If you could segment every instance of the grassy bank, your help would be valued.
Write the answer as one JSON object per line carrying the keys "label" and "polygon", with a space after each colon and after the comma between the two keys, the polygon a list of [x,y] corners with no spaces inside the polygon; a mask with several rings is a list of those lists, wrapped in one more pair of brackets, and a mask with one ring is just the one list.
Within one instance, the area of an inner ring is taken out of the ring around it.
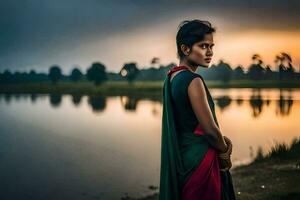
{"label": "grassy bank", "polygon": [[[35,83],[13,84],[0,84],[0,93],[51,93],[74,94],[97,94],[118,95],[137,94],[150,93],[157,94],[161,94],[162,91],[163,81],[138,81],[131,84],[125,81],[108,81],[102,85],[96,86],[90,82],[81,82],[77,83],[69,82],[60,82],[56,84],[48,83]],[[209,88],[300,88],[300,81],[274,81],[264,80],[260,81],[246,80],[234,80],[227,83],[220,81],[205,81]]]}
{"label": "grassy bank", "polygon": [[[238,200],[300,200],[300,137],[294,139],[291,144],[279,143],[273,146],[269,152],[265,155],[259,150],[256,157],[252,163],[245,165],[239,166],[230,170],[232,175],[236,196]],[[158,200],[158,193],[142,198],[138,198],[141,200]],[[122,199],[134,200],[136,198],[125,197]]]}

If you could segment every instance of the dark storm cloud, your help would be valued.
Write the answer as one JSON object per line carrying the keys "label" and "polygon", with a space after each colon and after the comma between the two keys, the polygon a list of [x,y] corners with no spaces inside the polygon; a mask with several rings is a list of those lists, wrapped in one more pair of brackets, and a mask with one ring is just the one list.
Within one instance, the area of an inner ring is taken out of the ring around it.
{"label": "dark storm cloud", "polygon": [[1,15],[0,22],[1,31],[0,44],[0,57],[2,66],[6,64],[12,65],[16,62],[24,61],[26,63],[30,64],[32,59],[41,59],[46,52],[48,58],[54,57],[64,46],[72,43],[75,45],[79,40],[83,40],[88,37],[104,37],[115,31],[126,31],[136,15],[140,15],[138,9],[135,5],[125,4],[127,5],[114,4],[107,2],[90,1],[86,3],[87,1],[38,1],[27,0],[23,1],[16,1],[2,2],[0,11]]}
{"label": "dark storm cloud", "polygon": [[55,63],[56,56],[62,51],[66,51],[70,48],[76,48],[76,44],[80,41],[89,40],[92,38],[105,38],[111,34],[125,32],[129,31],[133,32],[135,28],[139,28],[157,24],[183,13],[187,16],[188,13],[208,13],[209,15],[221,18],[226,24],[227,29],[238,30],[256,29],[287,30],[300,30],[300,3],[295,0],[282,2],[278,0],[272,1],[260,1],[256,0],[248,1],[239,1],[235,0],[219,1],[215,0],[209,1],[181,1],[177,0],[173,1],[133,0],[104,1],[90,0],[24,0],[20,1],[14,0],[5,0],[0,2],[0,70],[10,67],[15,68],[20,68],[31,65],[43,65],[43,63]]}

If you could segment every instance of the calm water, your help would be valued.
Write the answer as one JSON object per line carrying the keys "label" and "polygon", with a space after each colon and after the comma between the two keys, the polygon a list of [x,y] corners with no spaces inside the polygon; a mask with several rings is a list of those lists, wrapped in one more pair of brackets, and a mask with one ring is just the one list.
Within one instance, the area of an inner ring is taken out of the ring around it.
{"label": "calm water", "polygon": [[[127,194],[135,197],[153,193],[157,191],[148,189],[150,185],[158,186],[159,180],[161,127],[162,108],[161,97],[140,98],[123,96],[109,97],[100,96],[96,97],[63,95],[0,95],[0,156],[1,160],[0,171],[0,199],[119,199]],[[255,157],[257,149],[261,146],[266,153],[275,142],[283,142],[290,143],[294,137],[300,136],[300,89],[287,90],[269,89],[258,90],[248,89],[210,89],[216,105],[216,112],[222,133],[230,138],[234,144],[232,158],[234,166],[249,162]]]}

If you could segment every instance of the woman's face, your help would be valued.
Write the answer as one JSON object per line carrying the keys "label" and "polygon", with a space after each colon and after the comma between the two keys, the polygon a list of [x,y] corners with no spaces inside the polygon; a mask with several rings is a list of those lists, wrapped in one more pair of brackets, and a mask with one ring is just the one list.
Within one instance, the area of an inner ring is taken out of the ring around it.
{"label": "woman's face", "polygon": [[212,49],[214,45],[213,40],[213,34],[206,34],[204,38],[205,39],[199,42],[195,43],[194,43],[191,49],[188,48],[189,55],[186,58],[189,63],[199,66],[200,65],[204,67],[208,67],[211,61],[213,55],[213,51]]}

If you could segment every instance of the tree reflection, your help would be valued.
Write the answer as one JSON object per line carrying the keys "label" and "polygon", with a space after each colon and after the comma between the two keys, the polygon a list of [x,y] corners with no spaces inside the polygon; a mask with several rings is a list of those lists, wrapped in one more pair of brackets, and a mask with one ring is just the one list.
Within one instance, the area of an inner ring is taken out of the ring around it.
{"label": "tree reflection", "polygon": [[238,97],[236,100],[238,106],[241,106],[243,102],[243,98],[242,97]]}
{"label": "tree reflection", "polygon": [[49,98],[50,102],[50,105],[54,108],[56,108],[60,106],[61,104],[62,99],[62,95],[61,94],[57,94],[53,93],[54,94],[50,94]]}
{"label": "tree reflection", "polygon": [[5,93],[4,95],[4,99],[6,103],[6,104],[10,104],[12,97],[13,96],[9,93]]}
{"label": "tree reflection", "polygon": [[13,95],[15,96],[14,97],[17,102],[19,102],[22,94],[18,93],[17,93]]}
{"label": "tree reflection", "polygon": [[36,103],[37,98],[37,94],[33,93],[31,95],[30,93],[30,98],[32,103]]}
{"label": "tree reflection", "polygon": [[217,99],[217,104],[219,107],[222,112],[226,107],[227,107],[229,106],[231,102],[231,98],[230,97],[226,95],[227,96],[222,96],[218,98]]}
{"label": "tree reflection", "polygon": [[137,104],[139,100],[137,97],[133,96],[120,96],[121,103],[125,110],[131,111],[135,111],[136,110]]}
{"label": "tree reflection", "polygon": [[72,96],[72,102],[74,106],[78,106],[80,103],[83,95],[79,94],[74,94],[70,95]]}
{"label": "tree reflection", "polygon": [[154,116],[160,116],[162,107],[162,96],[160,95],[150,95],[152,94],[145,96],[130,95],[126,96],[120,96],[120,101],[123,108],[127,111],[135,111],[137,108],[138,102],[142,100],[146,100],[151,101],[152,105],[152,109],[151,111]]}
{"label": "tree reflection", "polygon": [[93,112],[98,113],[103,111],[106,107],[106,97],[102,95],[91,95],[89,96],[88,97],[88,103],[91,107],[93,111]]}
{"label": "tree reflection", "polygon": [[262,112],[263,102],[261,94],[261,92],[258,88],[258,90],[253,90],[253,93],[250,98],[250,103],[249,101],[251,108],[252,106],[253,111],[252,114],[254,117],[258,117],[261,113]]}
{"label": "tree reflection", "polygon": [[287,116],[290,114],[291,108],[293,104],[293,101],[291,96],[291,92],[289,90],[289,94],[285,100],[285,97],[283,96],[283,92],[280,88],[280,94],[278,102],[277,100],[276,115]]}
{"label": "tree reflection", "polygon": [[[273,96],[265,95],[261,95],[264,90],[258,89],[253,89],[249,100],[244,97],[240,95],[235,99],[238,106],[242,105],[244,101],[248,101],[251,108],[251,114],[255,119],[262,114],[264,110],[268,110],[269,108],[265,109],[262,107],[266,106],[270,106],[271,102],[274,102],[275,109],[273,112],[278,116],[288,116],[291,112],[292,107],[294,102],[293,101],[292,90],[282,89],[279,90],[279,95],[278,100],[272,100]],[[162,95],[154,94],[133,95],[119,96],[121,105],[126,111],[136,111],[139,101],[144,100],[150,103],[150,107],[152,115],[157,117],[161,116],[162,110]],[[14,94],[10,93],[4,93],[0,95],[0,101],[4,103],[9,104],[13,100],[20,102],[29,98],[33,104],[39,99],[48,98],[52,107],[55,108],[59,107],[61,104],[63,94],[54,93],[47,95],[40,95],[35,93],[27,94],[22,94],[18,93]],[[90,95],[87,102],[94,112],[103,111],[106,107],[106,96],[100,95]],[[233,99],[228,95],[225,95],[215,98],[216,104],[219,108],[222,113],[224,110],[228,109]],[[81,94],[71,94],[71,101],[75,107],[81,104],[83,95]],[[246,105],[244,107],[240,107],[243,109]]]}

